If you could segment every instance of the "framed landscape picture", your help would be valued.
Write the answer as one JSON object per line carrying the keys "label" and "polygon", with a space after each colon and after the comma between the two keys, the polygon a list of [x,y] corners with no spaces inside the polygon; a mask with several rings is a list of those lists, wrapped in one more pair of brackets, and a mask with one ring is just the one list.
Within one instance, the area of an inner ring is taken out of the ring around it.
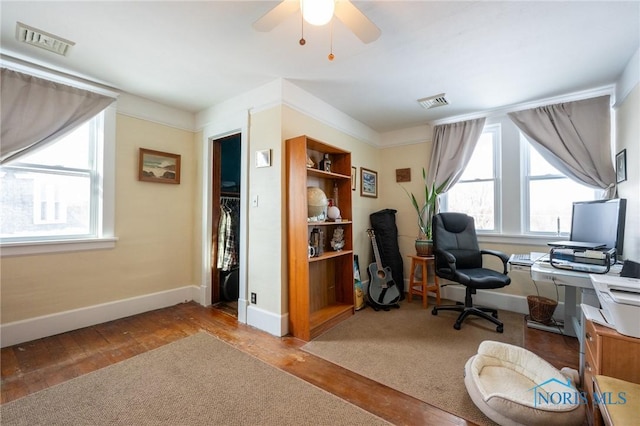
{"label": "framed landscape picture", "polygon": [[141,148],[139,150],[139,162],[138,179],[142,181],[175,184],[180,184],[181,159],[181,155]]}
{"label": "framed landscape picture", "polygon": [[361,167],[361,177],[360,194],[361,196],[377,198],[378,195],[377,190],[377,173],[378,172]]}

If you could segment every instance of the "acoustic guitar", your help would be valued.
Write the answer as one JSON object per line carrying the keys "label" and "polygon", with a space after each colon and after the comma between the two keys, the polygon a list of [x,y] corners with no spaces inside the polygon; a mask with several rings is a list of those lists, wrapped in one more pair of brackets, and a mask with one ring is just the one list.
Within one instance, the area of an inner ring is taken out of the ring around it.
{"label": "acoustic guitar", "polygon": [[397,304],[401,296],[397,286],[393,279],[391,270],[388,266],[383,268],[374,232],[372,229],[366,231],[371,239],[376,262],[370,264],[368,268],[370,279],[368,293],[368,298],[374,308],[379,307],[387,307]]}

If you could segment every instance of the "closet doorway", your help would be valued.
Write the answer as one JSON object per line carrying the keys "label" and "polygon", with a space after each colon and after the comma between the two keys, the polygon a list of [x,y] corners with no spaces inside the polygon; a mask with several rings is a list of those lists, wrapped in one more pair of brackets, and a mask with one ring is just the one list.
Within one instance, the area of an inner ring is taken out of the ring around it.
{"label": "closet doorway", "polygon": [[212,200],[214,200],[212,212],[212,304],[214,308],[219,309],[238,318],[240,248],[240,208],[241,166],[241,134],[234,134],[213,141],[213,147]]}

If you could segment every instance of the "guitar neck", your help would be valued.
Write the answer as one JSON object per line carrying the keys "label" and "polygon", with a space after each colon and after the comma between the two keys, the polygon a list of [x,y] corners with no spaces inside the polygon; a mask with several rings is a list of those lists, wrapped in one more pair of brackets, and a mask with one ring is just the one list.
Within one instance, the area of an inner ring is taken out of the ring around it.
{"label": "guitar neck", "polygon": [[377,244],[375,237],[375,235],[370,235],[374,252],[374,256],[376,261],[376,265],[379,271],[383,269],[381,261]]}

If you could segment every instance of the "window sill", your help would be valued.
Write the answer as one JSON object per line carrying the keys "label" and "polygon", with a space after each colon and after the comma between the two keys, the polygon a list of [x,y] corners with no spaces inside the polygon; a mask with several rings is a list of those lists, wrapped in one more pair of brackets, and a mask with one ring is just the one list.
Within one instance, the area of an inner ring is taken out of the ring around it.
{"label": "window sill", "polygon": [[569,239],[568,235],[563,236],[551,235],[544,236],[516,234],[482,234],[478,233],[478,240],[482,243],[499,244],[518,245],[533,246],[548,247],[547,242],[557,240],[565,240]]}
{"label": "window sill", "polygon": [[5,257],[29,255],[68,252],[94,250],[110,249],[115,248],[118,237],[105,237],[103,238],[97,238],[74,240],[59,240],[32,242],[27,242],[5,243],[0,244],[0,256]]}

